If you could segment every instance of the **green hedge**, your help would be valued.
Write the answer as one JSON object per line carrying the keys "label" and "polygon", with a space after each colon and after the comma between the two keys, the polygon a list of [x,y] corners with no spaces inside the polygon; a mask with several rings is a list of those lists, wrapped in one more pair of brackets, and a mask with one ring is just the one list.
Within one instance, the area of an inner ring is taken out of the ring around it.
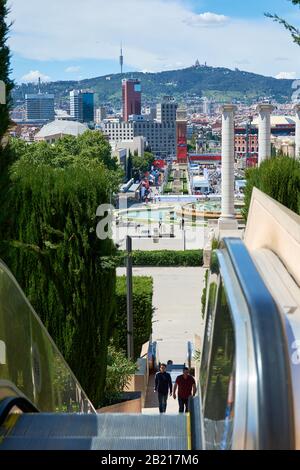
{"label": "green hedge", "polygon": [[[133,321],[134,329],[133,333],[134,343],[134,350],[135,358],[139,357],[142,345],[149,340],[152,330],[152,323],[153,307],[152,303],[153,295],[153,281],[151,277],[146,277],[138,276],[133,278]],[[117,308],[113,336],[113,342],[115,347],[124,351],[127,351],[127,318],[126,285],[126,276],[117,277],[116,290],[116,300]]]}
{"label": "green hedge", "polygon": [[[132,253],[133,266],[142,266],[165,267],[195,267],[203,265],[203,250],[195,250],[177,251],[167,250],[147,251],[143,251],[137,250]],[[126,251],[120,251],[119,254],[120,258],[118,264],[120,267],[125,265],[126,261]]]}
{"label": "green hedge", "polygon": [[296,213],[300,214],[300,162],[289,157],[284,157],[280,156],[265,161],[257,168],[248,169],[246,173],[247,183],[245,190],[245,207],[242,214],[247,218],[250,205],[253,187],[256,187]]}

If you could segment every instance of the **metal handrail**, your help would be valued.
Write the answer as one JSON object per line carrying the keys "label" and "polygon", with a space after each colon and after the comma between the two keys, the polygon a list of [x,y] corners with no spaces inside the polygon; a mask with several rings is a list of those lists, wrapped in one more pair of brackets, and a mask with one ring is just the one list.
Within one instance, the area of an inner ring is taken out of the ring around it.
{"label": "metal handrail", "polygon": [[[293,403],[291,387],[291,375],[287,345],[287,341],[282,319],[274,300],[257,270],[251,257],[245,245],[240,239],[230,238],[224,238],[224,244],[249,309],[257,376],[257,384],[259,411],[258,416],[259,428],[259,449],[294,449],[295,444],[293,410]],[[266,331],[268,335],[273,341],[266,341]]]}
{"label": "metal handrail", "polygon": [[7,417],[10,413],[12,409],[16,407],[24,413],[39,413],[39,411],[33,403],[24,397],[8,397],[0,401],[0,426],[4,423]]}

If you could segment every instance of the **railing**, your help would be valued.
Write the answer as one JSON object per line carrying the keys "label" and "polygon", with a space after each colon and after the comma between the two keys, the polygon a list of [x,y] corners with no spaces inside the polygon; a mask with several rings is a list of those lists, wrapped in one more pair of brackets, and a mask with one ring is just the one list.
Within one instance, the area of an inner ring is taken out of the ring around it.
{"label": "railing", "polygon": [[0,260],[0,399],[21,397],[31,402],[38,410],[46,412],[95,412],[93,406],[65,361],[37,315],[31,306],[8,268]]}
{"label": "railing", "polygon": [[289,361],[286,336],[280,313],[271,295],[257,270],[249,253],[241,239],[224,239],[224,248],[217,250],[218,268],[211,272],[207,291],[206,314],[206,324],[202,348],[200,374],[202,402],[202,422],[205,438],[205,449],[293,449],[295,445],[294,426],[294,415]]}

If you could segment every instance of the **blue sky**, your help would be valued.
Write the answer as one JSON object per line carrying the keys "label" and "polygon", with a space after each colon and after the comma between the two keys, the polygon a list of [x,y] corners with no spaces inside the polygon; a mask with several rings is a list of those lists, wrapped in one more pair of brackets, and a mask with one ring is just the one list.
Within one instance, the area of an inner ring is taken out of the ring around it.
{"label": "blue sky", "polygon": [[293,44],[289,34],[276,24],[264,17],[264,11],[276,12],[284,16],[295,24],[300,26],[300,9],[294,6],[287,0],[229,0],[109,0],[20,0],[11,0],[11,18],[14,22],[10,40],[13,74],[15,81],[35,81],[40,75],[43,80],[76,80],[119,72],[118,58],[121,39],[124,45],[125,71],[162,71],[190,66],[197,59],[210,65],[240,69],[277,77],[300,78],[300,47]]}
{"label": "blue sky", "polygon": [[264,12],[275,12],[279,14],[287,14],[295,12],[296,8],[287,0],[253,0],[249,1],[245,0],[204,0],[200,2],[197,0],[190,0],[194,10],[198,12],[205,10],[215,13],[222,13],[233,17],[260,18]]}

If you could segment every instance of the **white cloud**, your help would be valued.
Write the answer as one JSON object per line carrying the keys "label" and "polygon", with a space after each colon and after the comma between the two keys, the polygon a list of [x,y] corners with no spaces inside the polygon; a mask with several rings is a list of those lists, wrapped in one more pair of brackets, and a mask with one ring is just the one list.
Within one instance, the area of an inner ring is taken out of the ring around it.
{"label": "white cloud", "polygon": [[[84,7],[82,0],[22,0],[11,0],[11,18],[14,22],[10,40],[11,50],[23,58],[38,61],[59,61],[100,60],[114,60],[117,64],[122,40],[126,67],[135,70],[151,70],[156,71],[176,68],[176,64],[181,63],[181,67],[192,66],[197,58],[203,64],[206,60],[208,65],[235,68],[238,60],[245,58],[244,70],[274,76],[278,73],[278,57],[288,58],[284,66],[284,70],[294,70],[300,76],[300,62],[296,60],[300,52],[299,46],[293,43],[289,35],[283,28],[262,16],[261,20],[248,19],[248,20],[229,18],[221,14],[206,13],[196,14],[187,6],[191,4],[185,0],[113,0],[84,0]],[[48,9],[46,16],[43,5]],[[99,70],[95,70],[96,77]]]}
{"label": "white cloud", "polygon": [[79,66],[70,66],[66,68],[65,71],[67,73],[76,73],[80,71],[81,69],[81,67]]}
{"label": "white cloud", "polygon": [[25,83],[29,83],[34,82],[32,83],[37,83],[39,79],[40,78],[42,82],[47,82],[51,80],[50,77],[44,74],[37,70],[35,71],[31,71],[25,75],[21,78],[21,82]]}
{"label": "white cloud", "polygon": [[297,75],[296,72],[279,72],[281,73],[277,74],[275,78],[280,79],[295,79]]}
{"label": "white cloud", "polygon": [[229,21],[229,17],[228,17],[224,15],[215,14],[210,12],[204,12],[206,13],[198,14],[192,14],[188,17],[183,20],[185,24],[192,26],[205,27],[209,27],[222,26]]}

